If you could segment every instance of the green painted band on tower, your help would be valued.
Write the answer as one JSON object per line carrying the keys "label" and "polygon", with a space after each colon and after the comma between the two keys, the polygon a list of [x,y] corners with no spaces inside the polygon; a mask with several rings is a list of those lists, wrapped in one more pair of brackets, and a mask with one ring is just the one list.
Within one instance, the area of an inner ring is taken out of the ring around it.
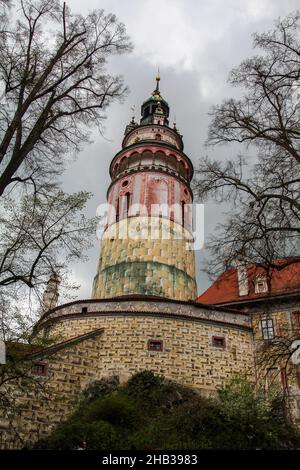
{"label": "green painted band on tower", "polygon": [[110,298],[122,295],[135,294],[152,295],[181,300],[194,300],[196,295],[196,284],[195,279],[190,276],[185,272],[171,265],[152,261],[137,261],[135,262],[126,262],[120,263],[107,267],[98,273],[94,280],[93,294],[93,298]]}

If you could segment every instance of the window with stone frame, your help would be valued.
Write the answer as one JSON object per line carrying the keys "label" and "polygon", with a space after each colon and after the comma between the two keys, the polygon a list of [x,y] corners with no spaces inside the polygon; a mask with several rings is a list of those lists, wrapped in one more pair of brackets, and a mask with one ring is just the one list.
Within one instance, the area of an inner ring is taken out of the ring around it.
{"label": "window with stone frame", "polygon": [[212,339],[212,346],[216,348],[223,349],[227,348],[226,347],[225,337],[221,336],[213,336]]}
{"label": "window with stone frame", "polygon": [[31,368],[31,371],[32,375],[39,376],[47,376],[48,368],[47,363],[39,361],[35,362],[34,362]]}
{"label": "window with stone frame", "polygon": [[274,323],[273,319],[263,319],[261,320],[261,324],[262,338],[265,340],[270,340],[274,339],[275,336]]}
{"label": "window with stone frame", "polygon": [[151,351],[159,352],[163,351],[163,342],[164,341],[160,340],[149,339],[148,342],[148,350]]}

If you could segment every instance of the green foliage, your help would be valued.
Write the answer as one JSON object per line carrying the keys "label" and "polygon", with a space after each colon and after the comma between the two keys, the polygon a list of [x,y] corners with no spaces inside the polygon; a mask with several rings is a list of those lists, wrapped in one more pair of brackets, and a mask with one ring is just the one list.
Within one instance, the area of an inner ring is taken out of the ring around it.
{"label": "green foliage", "polygon": [[74,417],[58,427],[55,432],[50,435],[47,444],[44,443],[44,446],[49,449],[57,449],[61,450],[76,449],[99,450],[104,450],[115,446],[118,441],[118,433],[110,423],[101,420],[90,422],[82,422],[78,417]]}
{"label": "green foliage", "polygon": [[94,382],[87,387],[82,394],[82,400],[84,404],[85,404],[94,400],[100,396],[104,396],[109,394],[118,388],[119,384],[119,378],[116,376],[114,376],[109,378],[98,380]]}
{"label": "green foliage", "polygon": [[133,376],[126,385],[120,386],[116,377],[96,382],[85,391],[78,407],[70,418],[59,426],[44,442],[40,442],[38,447],[44,447],[48,449],[107,449],[213,449],[217,448],[234,449],[270,449],[299,448],[300,437],[286,420],[281,395],[276,389],[266,395],[262,390],[258,390],[243,377],[234,377],[213,397],[205,397],[194,391],[146,370]]}
{"label": "green foliage", "polygon": [[135,404],[126,396],[120,392],[117,394],[98,398],[91,403],[83,413],[84,418],[88,421],[92,421],[103,420],[113,425],[127,428],[131,428],[136,418]]}

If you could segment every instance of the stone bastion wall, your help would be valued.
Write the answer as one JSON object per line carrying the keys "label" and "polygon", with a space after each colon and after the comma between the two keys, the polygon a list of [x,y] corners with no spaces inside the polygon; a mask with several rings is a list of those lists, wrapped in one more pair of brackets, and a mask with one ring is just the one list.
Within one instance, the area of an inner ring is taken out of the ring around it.
{"label": "stone bastion wall", "polygon": [[[16,416],[0,417],[1,448],[21,448],[32,444],[47,434],[73,411],[81,392],[91,383],[102,378],[118,375],[121,381],[125,381],[136,372],[147,369],[199,390],[206,394],[212,393],[234,373],[250,373],[253,377],[254,365],[252,332],[247,315],[196,305],[191,303],[151,300],[118,300],[113,301],[91,300],[66,304],[46,313],[36,325],[35,329],[36,335],[46,335],[54,341],[41,351],[37,351],[26,359],[27,367],[37,363],[46,365],[46,376],[35,376],[31,385],[25,389],[17,382],[7,384],[7,391],[15,400],[18,410]],[[161,342],[161,350],[148,350],[151,342]],[[213,342],[213,338],[224,338],[224,347],[216,347]]]}

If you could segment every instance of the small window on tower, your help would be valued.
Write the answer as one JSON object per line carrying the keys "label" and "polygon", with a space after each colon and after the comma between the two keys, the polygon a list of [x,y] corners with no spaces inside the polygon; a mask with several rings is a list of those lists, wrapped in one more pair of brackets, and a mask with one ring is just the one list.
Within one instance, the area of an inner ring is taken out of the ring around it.
{"label": "small window on tower", "polygon": [[116,210],[116,222],[118,222],[120,217],[120,202],[118,197],[117,201]]}
{"label": "small window on tower", "polygon": [[159,352],[163,351],[163,341],[161,340],[149,340],[148,343],[148,350],[150,351],[154,351]]}
{"label": "small window on tower", "polygon": [[160,134],[156,134],[155,137],[155,139],[160,141],[161,139],[161,135]]}
{"label": "small window on tower", "polygon": [[182,225],[184,228],[185,224],[185,201],[182,201],[181,204],[181,213]]}
{"label": "small window on tower", "polygon": [[124,217],[127,217],[129,212],[130,206],[130,194],[128,191],[124,196]]}

